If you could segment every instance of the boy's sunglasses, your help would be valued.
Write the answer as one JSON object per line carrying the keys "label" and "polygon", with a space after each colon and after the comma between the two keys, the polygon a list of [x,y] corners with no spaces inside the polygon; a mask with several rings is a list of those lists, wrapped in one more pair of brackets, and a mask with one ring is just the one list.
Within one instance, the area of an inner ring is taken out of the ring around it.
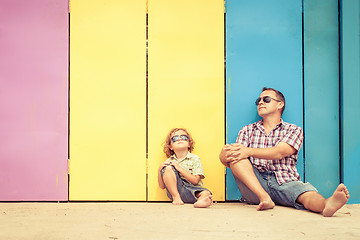
{"label": "boy's sunglasses", "polygon": [[176,142],[180,140],[180,138],[185,141],[188,141],[189,140],[189,136],[185,135],[176,135],[172,137],[171,136],[171,141],[174,142]]}
{"label": "boy's sunglasses", "polygon": [[255,101],[256,105],[259,105],[261,100],[263,100],[263,102],[268,103],[272,102],[270,101],[273,100],[280,102],[282,101],[275,99],[268,96],[264,96],[263,98],[259,97],[256,101],[256,103]]}

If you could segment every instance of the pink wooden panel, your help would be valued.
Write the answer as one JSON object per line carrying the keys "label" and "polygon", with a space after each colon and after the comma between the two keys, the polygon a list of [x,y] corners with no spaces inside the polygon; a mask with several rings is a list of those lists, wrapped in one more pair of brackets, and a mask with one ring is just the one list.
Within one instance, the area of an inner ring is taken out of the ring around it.
{"label": "pink wooden panel", "polygon": [[67,200],[68,194],[67,172],[68,134],[67,128],[68,122],[67,110],[68,106],[68,0],[0,0],[0,7],[0,201],[26,201],[39,200],[50,201]]}

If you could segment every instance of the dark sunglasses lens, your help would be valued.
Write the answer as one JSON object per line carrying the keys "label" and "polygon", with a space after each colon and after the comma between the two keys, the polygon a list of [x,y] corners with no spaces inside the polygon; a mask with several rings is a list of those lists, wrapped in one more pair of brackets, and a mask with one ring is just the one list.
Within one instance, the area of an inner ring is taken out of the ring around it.
{"label": "dark sunglasses lens", "polygon": [[171,139],[172,142],[175,142],[179,140],[179,136],[177,134],[175,137],[174,135]]}
{"label": "dark sunglasses lens", "polygon": [[271,98],[269,96],[265,96],[264,98],[263,96],[263,100],[265,103],[269,103],[271,100]]}
{"label": "dark sunglasses lens", "polygon": [[182,135],[178,136],[180,135],[176,135],[172,137],[171,140],[172,142],[176,142],[180,140],[180,138],[185,141],[188,141],[189,139],[190,138],[186,135]]}
{"label": "dark sunglasses lens", "polygon": [[180,136],[184,141],[188,141],[189,139],[190,138],[186,135],[182,135]]}
{"label": "dark sunglasses lens", "polygon": [[265,102],[263,103],[270,103],[271,101],[271,97],[267,96],[266,96],[262,98],[259,98],[258,98],[255,103],[257,104],[255,105],[259,105],[261,100],[261,99]]}

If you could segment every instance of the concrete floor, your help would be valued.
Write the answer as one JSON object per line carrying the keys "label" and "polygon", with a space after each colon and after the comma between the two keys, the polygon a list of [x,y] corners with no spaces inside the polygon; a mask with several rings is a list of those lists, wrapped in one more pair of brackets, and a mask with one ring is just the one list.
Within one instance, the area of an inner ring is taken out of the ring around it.
{"label": "concrete floor", "polygon": [[169,203],[0,203],[0,239],[14,239],[18,240],[25,239],[112,239],[278,239],[356,239],[360,239],[360,205],[346,205],[342,208],[331,218],[326,218],[314,213],[277,206],[272,210],[257,212],[256,207],[239,203],[216,203],[208,209],[195,209],[192,205],[174,206]]}

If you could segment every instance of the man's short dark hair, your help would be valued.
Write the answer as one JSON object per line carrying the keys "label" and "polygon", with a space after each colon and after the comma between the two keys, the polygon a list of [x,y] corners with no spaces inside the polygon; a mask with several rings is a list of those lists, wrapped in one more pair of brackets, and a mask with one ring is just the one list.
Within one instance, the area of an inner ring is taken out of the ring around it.
{"label": "man's short dark hair", "polygon": [[283,94],[279,91],[275,89],[271,88],[264,87],[262,90],[262,91],[271,90],[269,91],[274,91],[276,93],[276,97],[279,98],[277,99],[284,103],[284,105],[281,111],[281,115],[282,115],[285,109],[285,98]]}

